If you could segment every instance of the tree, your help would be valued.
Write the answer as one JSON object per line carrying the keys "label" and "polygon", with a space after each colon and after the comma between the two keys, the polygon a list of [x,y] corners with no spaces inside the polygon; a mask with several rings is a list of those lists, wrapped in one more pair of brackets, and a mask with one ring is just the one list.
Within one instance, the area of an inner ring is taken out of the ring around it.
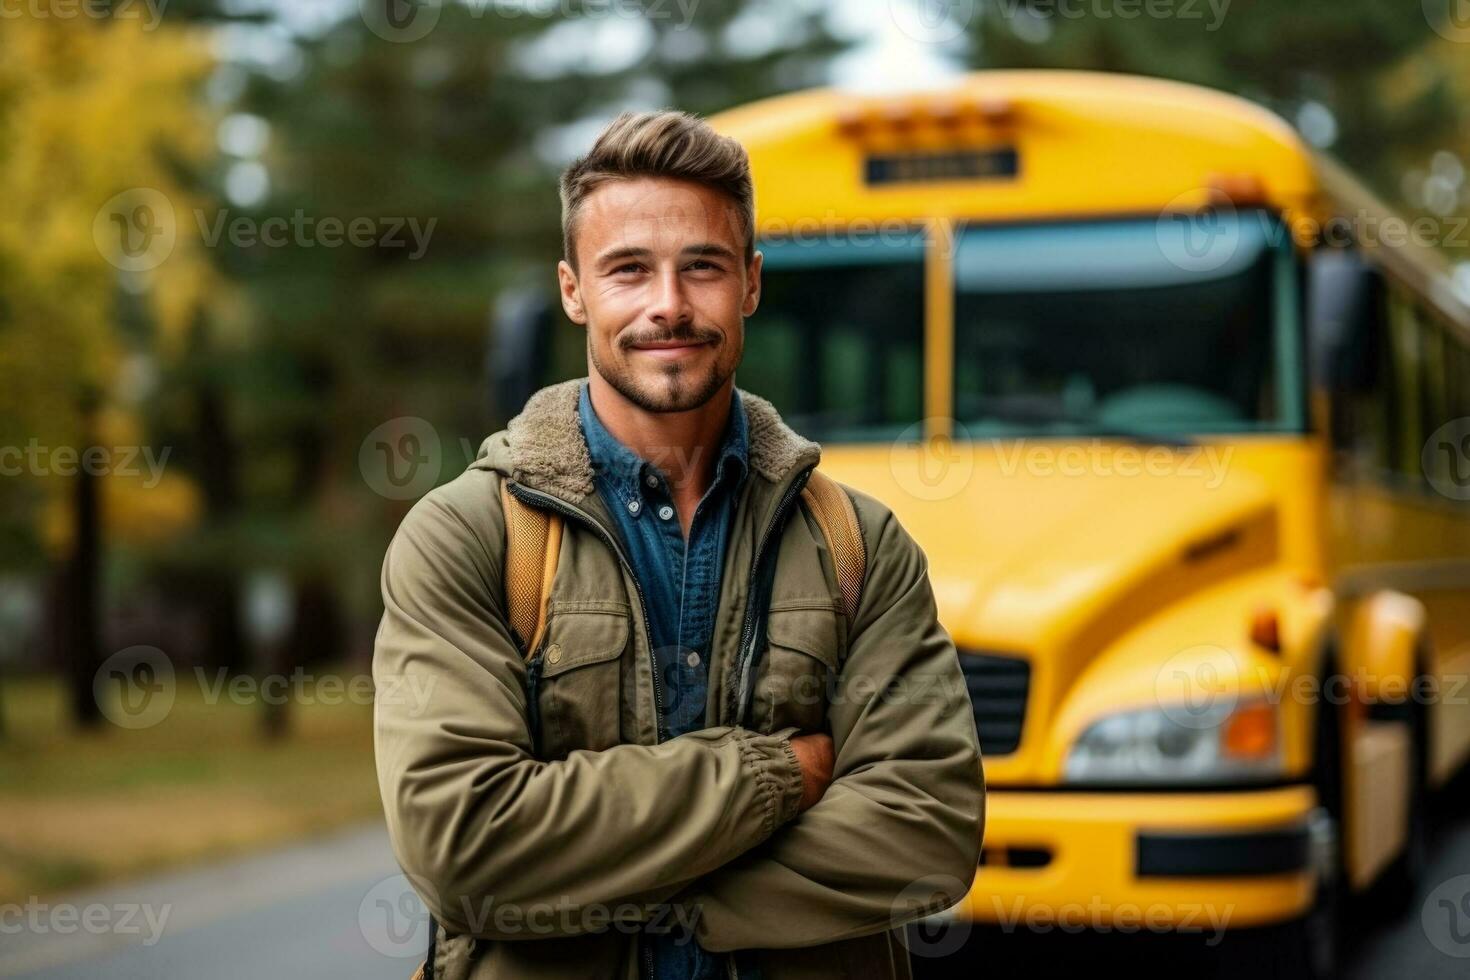
{"label": "tree", "polygon": [[[98,581],[103,539],[188,523],[194,514],[190,488],[172,478],[149,488],[86,450],[142,445],[134,370],[175,351],[193,312],[206,302],[212,281],[187,222],[178,220],[194,201],[178,180],[178,166],[209,152],[193,92],[210,63],[200,38],[133,18],[58,18],[48,7],[32,5],[11,11],[5,26],[6,59],[0,65],[0,181],[8,190],[0,199],[0,365],[8,381],[0,390],[0,445],[26,449],[19,475],[0,484],[8,538],[30,540],[32,555],[50,555],[56,569],[53,609],[61,629],[58,654],[68,670],[74,714],[85,725],[99,718],[91,686],[100,651]],[[146,516],[132,525],[119,518],[131,513]]]}
{"label": "tree", "polygon": [[983,67],[1061,67],[1137,73],[1172,78],[1241,94],[1276,110],[1359,171],[1389,197],[1398,197],[1400,173],[1393,149],[1443,139],[1456,123],[1457,110],[1444,85],[1424,85],[1408,96],[1391,83],[1409,61],[1434,74],[1435,69],[1420,56],[1436,35],[1420,4],[1396,5],[1374,0],[1301,0],[1288,4],[1258,0],[1217,0],[1213,2],[1117,2],[1094,4],[1056,0],[985,0],[970,24],[971,62]]}

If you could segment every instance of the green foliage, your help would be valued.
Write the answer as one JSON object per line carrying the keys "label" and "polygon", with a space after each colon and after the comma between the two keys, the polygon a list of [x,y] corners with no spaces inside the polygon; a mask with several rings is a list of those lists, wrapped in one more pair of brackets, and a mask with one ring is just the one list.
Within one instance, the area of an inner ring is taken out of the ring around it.
{"label": "green foliage", "polygon": [[[1443,86],[1424,85],[1409,99],[1395,77],[1407,60],[1426,64],[1425,51],[1439,41],[1419,3],[1402,4],[1379,0],[1150,0],[983,0],[982,15],[972,19],[972,58],[976,67],[1041,67],[1095,69],[1167,77],[1242,94],[1271,107],[1294,123],[1302,106],[1315,102],[1330,109],[1338,130],[1331,151],[1368,176],[1383,192],[1397,194],[1400,172],[1396,155],[1409,146],[1421,151],[1451,137],[1457,124],[1457,109]],[[1148,16],[1149,10],[1170,12],[1168,16]]]}

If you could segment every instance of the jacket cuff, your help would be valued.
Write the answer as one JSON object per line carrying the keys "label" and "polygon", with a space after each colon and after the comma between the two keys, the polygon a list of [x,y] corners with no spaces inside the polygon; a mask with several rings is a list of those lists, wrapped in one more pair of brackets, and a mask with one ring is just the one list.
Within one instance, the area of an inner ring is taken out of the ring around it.
{"label": "jacket cuff", "polygon": [[752,734],[742,741],[742,759],[755,778],[760,789],[764,810],[763,828],[767,837],[796,815],[799,809],[804,787],[801,768],[789,737],[800,729],[792,726],[769,735]]}

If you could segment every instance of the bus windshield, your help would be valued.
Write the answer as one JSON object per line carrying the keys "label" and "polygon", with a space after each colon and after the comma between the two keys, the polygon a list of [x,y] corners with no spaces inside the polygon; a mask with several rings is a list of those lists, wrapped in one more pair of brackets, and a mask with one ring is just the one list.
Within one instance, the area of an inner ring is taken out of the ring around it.
{"label": "bus windshield", "polygon": [[1241,433],[1302,430],[1301,345],[1292,242],[1284,226],[1264,211],[1225,211],[1200,216],[1184,215],[1120,220],[970,227],[959,233],[955,255],[954,400],[957,437],[1008,435]]}
{"label": "bus windshield", "polygon": [[[1265,211],[1223,212],[1210,215],[969,226],[957,230],[954,240],[953,414],[956,438],[1034,435],[1135,435],[1182,438],[1197,433],[1301,432],[1305,423],[1300,319],[1295,260],[1288,231]],[[736,379],[741,386],[771,399],[791,426],[814,440],[841,442],[918,438],[923,414],[924,234],[914,233],[760,242],[765,258],[761,303],[746,329],[746,352]]]}
{"label": "bus windshield", "polygon": [[760,242],[764,263],[760,306],[746,326],[745,352],[736,376],[738,385],[772,400],[788,425],[809,438],[830,442],[879,441],[918,437],[917,424],[922,415],[924,246],[922,233],[906,231],[870,237],[826,237]]}

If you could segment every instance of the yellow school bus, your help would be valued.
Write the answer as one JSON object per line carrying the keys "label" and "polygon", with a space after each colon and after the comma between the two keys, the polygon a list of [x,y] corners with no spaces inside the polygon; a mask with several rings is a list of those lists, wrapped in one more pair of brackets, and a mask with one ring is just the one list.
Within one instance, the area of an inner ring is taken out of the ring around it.
{"label": "yellow school bus", "polygon": [[715,116],[711,123],[749,148],[755,181],[764,288],[736,383],[771,398],[791,425],[823,443],[823,471],[887,502],[926,550],[941,617],[959,649],[983,752],[988,804],[984,853],[970,895],[952,914],[988,923],[1054,921],[1119,929],[1262,928],[1308,975],[1331,976],[1342,903],[1359,892],[1405,907],[1424,859],[1426,803],[1470,752],[1470,309],[1452,289],[1432,239],[1455,229],[1404,223],[1274,114],[1234,96],[1156,79],[1084,72],[975,72],[940,90],[884,98],[817,89],[762,101]]}

